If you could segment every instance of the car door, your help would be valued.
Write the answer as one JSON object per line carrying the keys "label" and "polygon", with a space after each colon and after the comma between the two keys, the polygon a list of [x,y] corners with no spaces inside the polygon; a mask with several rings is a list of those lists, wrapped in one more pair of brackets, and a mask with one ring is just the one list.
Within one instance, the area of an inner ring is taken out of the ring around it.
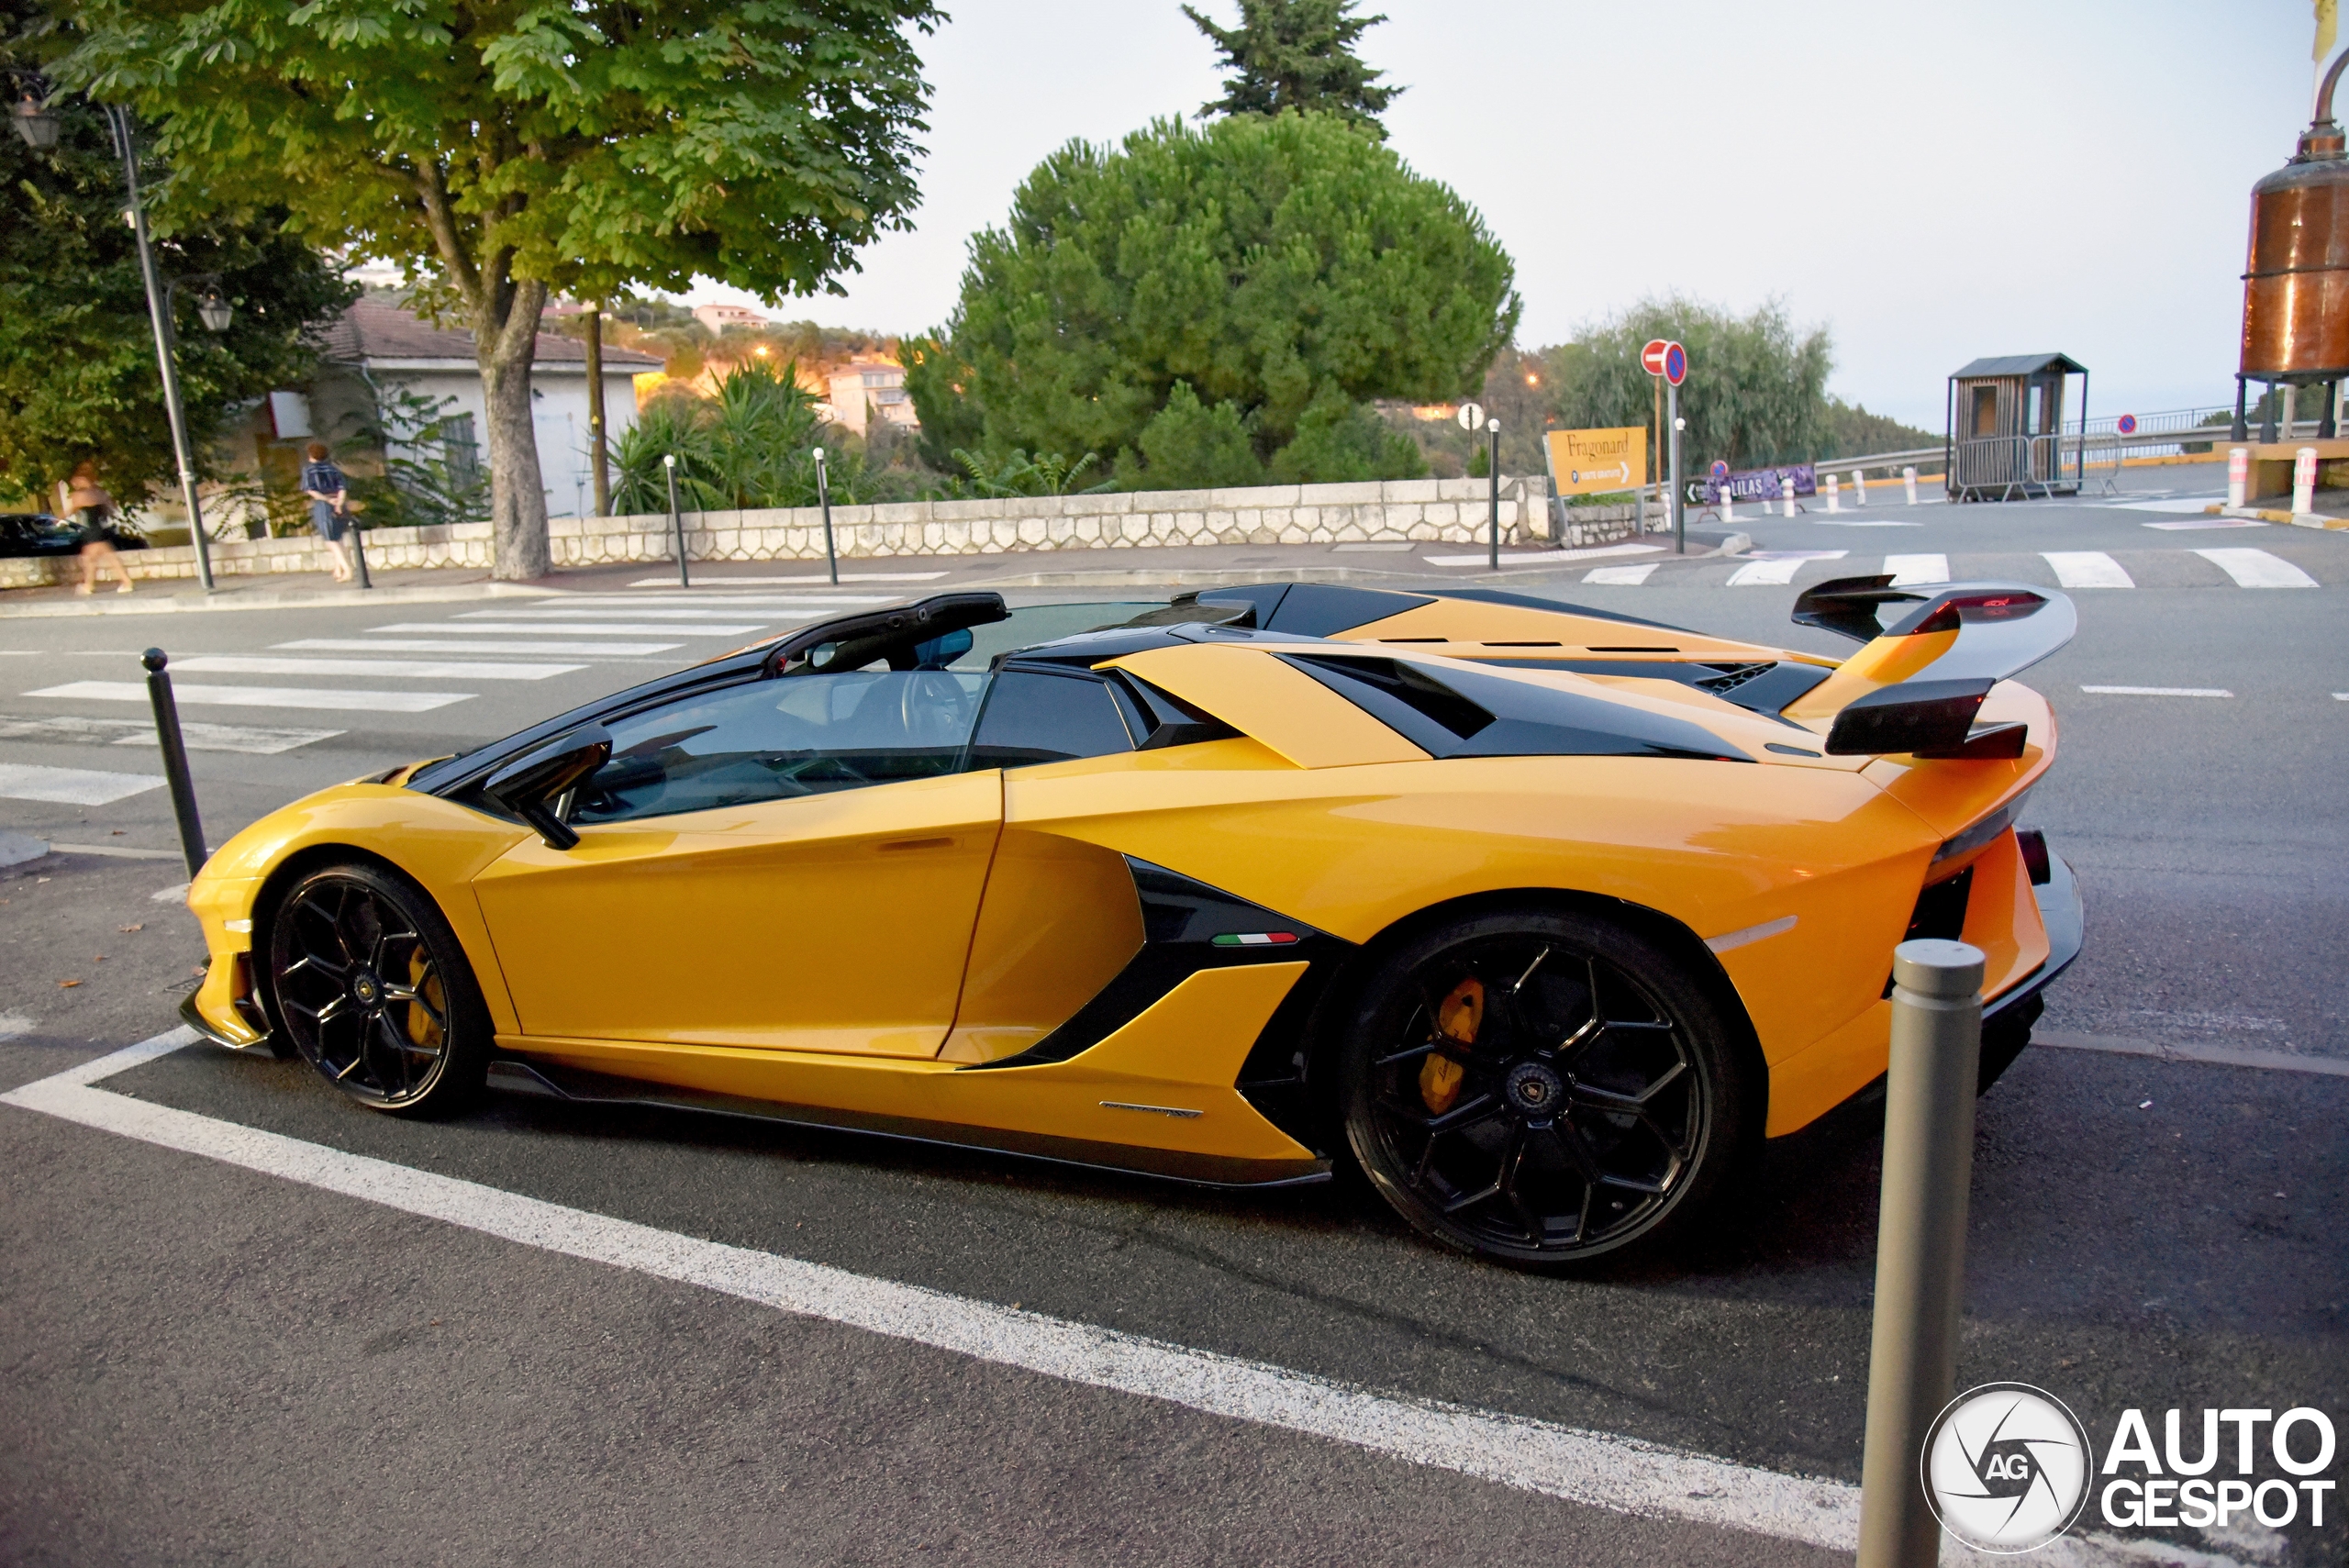
{"label": "car door", "polygon": [[774,676],[683,697],[609,721],[613,755],[564,805],[580,843],[566,851],[527,840],[476,879],[475,889],[526,1036],[934,1057],[950,1026],[1001,816],[1001,773],[970,768],[967,744],[985,677],[975,671],[872,669]]}

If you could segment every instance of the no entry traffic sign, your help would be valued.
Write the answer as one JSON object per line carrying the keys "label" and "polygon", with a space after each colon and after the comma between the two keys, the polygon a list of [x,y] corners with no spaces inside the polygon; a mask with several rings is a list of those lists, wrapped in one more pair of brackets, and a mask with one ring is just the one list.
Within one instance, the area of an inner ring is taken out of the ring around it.
{"label": "no entry traffic sign", "polygon": [[1665,354],[1673,345],[1670,340],[1658,339],[1649,340],[1643,347],[1641,353],[1641,362],[1644,370],[1653,376],[1663,376],[1665,372]]}
{"label": "no entry traffic sign", "polygon": [[1643,346],[1641,356],[1642,367],[1651,375],[1662,377],[1675,387],[1683,383],[1687,371],[1686,350],[1678,341],[1659,339],[1651,340]]}

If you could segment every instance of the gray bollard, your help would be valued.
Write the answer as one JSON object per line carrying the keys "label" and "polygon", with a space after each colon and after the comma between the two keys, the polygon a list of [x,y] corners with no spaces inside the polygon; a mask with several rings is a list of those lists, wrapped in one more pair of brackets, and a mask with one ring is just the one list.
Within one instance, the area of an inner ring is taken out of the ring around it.
{"label": "gray bollard", "polygon": [[663,463],[666,479],[671,525],[680,587],[690,587],[685,537],[676,488],[675,469],[676,461],[674,454],[663,454]]}
{"label": "gray bollard", "polygon": [[1954,1395],[1978,1072],[1984,954],[1967,943],[1920,939],[1895,948],[1890,1058],[1887,1075],[1878,1251],[1864,1462],[1859,1568],[1932,1568],[1938,1560],[1940,1528],[1922,1490],[1921,1451],[1931,1423]]}
{"label": "gray bollard", "polygon": [[191,881],[199,873],[207,858],[171,680],[166,670],[168,656],[160,648],[150,648],[140,658],[148,673],[147,681],[169,790],[175,814],[184,859]]}
{"label": "gray bollard", "polygon": [[829,582],[835,586],[840,582],[828,485],[827,450],[818,444],[812,452],[821,509]]}
{"label": "gray bollard", "polygon": [[372,583],[366,559],[362,529],[356,518],[351,518],[349,525],[349,535],[351,544],[357,587],[363,591],[372,589]]}

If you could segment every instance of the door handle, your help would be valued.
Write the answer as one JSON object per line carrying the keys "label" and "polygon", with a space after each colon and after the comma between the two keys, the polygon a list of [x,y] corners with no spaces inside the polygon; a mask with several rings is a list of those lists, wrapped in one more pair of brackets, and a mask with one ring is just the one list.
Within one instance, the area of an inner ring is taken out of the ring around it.
{"label": "door handle", "polygon": [[884,853],[952,848],[954,842],[952,837],[930,837],[886,841],[878,845],[877,849]]}

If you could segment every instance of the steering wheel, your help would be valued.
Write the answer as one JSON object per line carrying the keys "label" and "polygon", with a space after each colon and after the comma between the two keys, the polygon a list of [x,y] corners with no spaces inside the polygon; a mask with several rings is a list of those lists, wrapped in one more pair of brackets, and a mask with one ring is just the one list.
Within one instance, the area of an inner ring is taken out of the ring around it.
{"label": "steering wheel", "polygon": [[918,671],[909,673],[900,698],[900,717],[908,743],[919,747],[940,747],[960,744],[968,733],[971,700],[961,681],[949,672]]}

